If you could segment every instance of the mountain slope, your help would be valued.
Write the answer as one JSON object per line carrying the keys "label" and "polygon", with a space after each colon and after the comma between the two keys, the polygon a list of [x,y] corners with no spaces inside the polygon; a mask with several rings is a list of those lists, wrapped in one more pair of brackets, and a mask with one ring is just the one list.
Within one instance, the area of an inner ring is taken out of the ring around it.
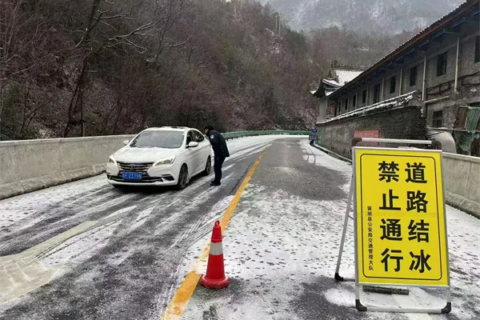
{"label": "mountain slope", "polygon": [[265,129],[308,129],[315,120],[315,101],[307,91],[309,85],[321,72],[319,65],[327,64],[323,57],[317,57],[314,64],[308,40],[305,35],[284,28],[281,35],[275,34],[275,16],[256,2],[246,2],[240,6],[220,0],[184,0],[116,1],[114,6],[109,0],[69,1],[38,0],[34,1],[0,0],[0,140],[64,137],[91,135],[134,134],[149,126],[177,125],[201,128],[208,123],[223,131]]}
{"label": "mountain slope", "polygon": [[285,22],[295,29],[302,29],[306,30],[336,26],[361,32],[376,32],[380,30],[389,33],[397,33],[425,27],[454,9],[461,4],[464,0],[389,0],[258,0],[264,4],[270,4],[273,8],[281,13]]}

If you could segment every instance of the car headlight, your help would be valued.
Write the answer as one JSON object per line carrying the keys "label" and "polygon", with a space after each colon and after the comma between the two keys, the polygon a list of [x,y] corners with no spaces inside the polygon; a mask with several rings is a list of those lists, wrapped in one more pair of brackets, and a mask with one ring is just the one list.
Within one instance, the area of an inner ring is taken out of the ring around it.
{"label": "car headlight", "polygon": [[153,164],[154,167],[162,166],[166,165],[171,164],[175,161],[175,157],[172,157],[158,161]]}
{"label": "car headlight", "polygon": [[116,164],[116,161],[111,157],[110,156],[108,163],[111,164]]}
{"label": "car headlight", "polygon": [[171,158],[164,159],[156,162],[154,165],[155,166],[169,165],[173,163],[175,159],[175,157],[169,157]]}

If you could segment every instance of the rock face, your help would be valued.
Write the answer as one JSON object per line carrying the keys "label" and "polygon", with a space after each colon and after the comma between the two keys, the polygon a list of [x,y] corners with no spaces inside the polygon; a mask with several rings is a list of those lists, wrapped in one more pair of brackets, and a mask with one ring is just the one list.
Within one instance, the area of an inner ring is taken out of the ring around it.
{"label": "rock face", "polygon": [[302,29],[306,30],[336,26],[367,33],[381,31],[389,33],[399,33],[404,30],[408,31],[418,28],[424,28],[451,11],[461,4],[465,0],[397,0],[393,1],[389,0],[257,0],[264,4],[269,3],[273,8],[281,13],[285,22],[295,29]]}

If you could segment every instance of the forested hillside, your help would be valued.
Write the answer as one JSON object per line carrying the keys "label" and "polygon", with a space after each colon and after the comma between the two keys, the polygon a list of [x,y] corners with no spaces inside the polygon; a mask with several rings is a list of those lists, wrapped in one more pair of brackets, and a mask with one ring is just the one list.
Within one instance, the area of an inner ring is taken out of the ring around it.
{"label": "forested hillside", "polygon": [[348,64],[371,64],[401,42],[402,38],[359,38],[355,34],[335,28],[305,34],[291,31],[284,24],[278,34],[275,12],[253,1],[191,0],[1,0],[0,5],[0,136],[3,140],[71,136],[134,133],[148,126],[179,125],[198,127],[211,123],[222,130],[251,129],[306,129],[314,123],[316,102],[309,93],[333,60]]}

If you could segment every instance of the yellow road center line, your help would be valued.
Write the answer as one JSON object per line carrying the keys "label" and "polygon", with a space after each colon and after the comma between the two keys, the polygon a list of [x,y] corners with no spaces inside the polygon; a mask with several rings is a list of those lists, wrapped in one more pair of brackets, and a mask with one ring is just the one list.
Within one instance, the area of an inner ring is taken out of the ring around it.
{"label": "yellow road center line", "polygon": [[[195,267],[185,278],[173,297],[161,319],[162,320],[179,320],[184,313],[188,303],[191,298],[202,275],[196,272],[197,268]],[[222,234],[229,223],[232,216],[240,201],[242,195],[265,153],[266,149],[264,149],[246,176],[236,193],[233,199],[230,203],[221,219],[221,222]],[[202,253],[200,257],[197,259],[196,266],[200,265],[202,263],[207,261],[209,254],[210,243]]]}

